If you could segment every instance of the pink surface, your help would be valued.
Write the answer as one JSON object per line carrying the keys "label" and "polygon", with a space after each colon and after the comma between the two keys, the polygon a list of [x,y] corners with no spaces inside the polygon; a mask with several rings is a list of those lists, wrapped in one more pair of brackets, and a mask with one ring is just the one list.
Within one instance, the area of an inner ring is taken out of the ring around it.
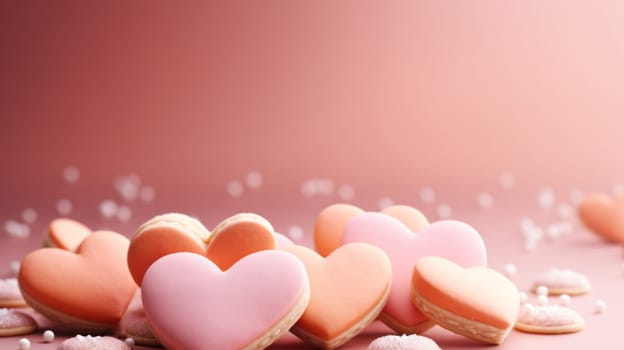
{"label": "pink surface", "polygon": [[402,330],[396,330],[403,332],[416,328],[428,319],[412,304],[410,297],[412,275],[414,266],[420,258],[432,255],[447,258],[464,267],[479,266],[485,266],[487,261],[486,249],[480,235],[475,229],[464,223],[450,220],[435,222],[414,234],[407,227],[397,220],[385,214],[379,213],[365,213],[353,219],[346,225],[343,239],[343,243],[363,242],[372,244],[380,248],[388,254],[392,265],[393,276],[391,289],[388,301],[382,313],[400,326]]}
{"label": "pink surface", "polygon": [[[241,349],[274,332],[268,332],[279,322],[289,322],[287,316],[296,310],[302,299],[309,297],[309,286],[305,268],[297,258],[289,253],[269,249],[248,255],[224,272],[208,259],[192,253],[177,253],[165,256],[152,264],[145,274],[142,285],[142,296],[145,312],[155,334],[168,347],[178,349]],[[275,331],[287,331],[288,326]]]}
{"label": "pink surface", "polygon": [[[500,270],[509,262],[519,267],[513,281],[526,292],[536,275],[549,267],[572,268],[588,276],[594,288],[589,294],[572,298],[572,305],[587,321],[583,332],[553,337],[512,332],[502,348],[506,350],[624,348],[620,330],[624,308],[621,246],[603,242],[558,212],[558,205],[574,205],[578,191],[614,193],[623,181],[622,136],[624,102],[624,5],[620,0],[458,2],[433,1],[373,3],[359,1],[257,4],[187,2],[176,5],[128,3],[116,7],[106,3],[0,2],[0,121],[0,220],[19,220],[23,209],[35,208],[39,215],[27,240],[0,234],[0,277],[12,276],[8,264],[40,246],[47,223],[56,216],[55,201],[65,197],[74,204],[70,216],[96,229],[108,228],[130,236],[142,222],[159,213],[178,211],[197,216],[210,227],[236,212],[256,212],[269,219],[278,232],[290,233],[293,226],[300,226],[304,237],[294,241],[310,246],[314,218],[323,207],[342,200],[339,186],[351,184],[354,195],[350,202],[367,210],[378,210],[381,197],[416,207],[434,221],[439,204],[451,205],[452,217],[468,222],[481,233],[487,245],[489,265]],[[132,173],[157,190],[155,202],[125,201],[111,188],[115,177]],[[525,250],[519,222],[529,217],[544,233],[553,222],[572,222],[573,233],[541,239],[534,251]],[[435,327],[427,332],[444,350],[488,349]],[[227,197],[226,182],[240,180],[251,170],[260,170],[265,180],[260,188],[245,188],[240,198]],[[129,221],[101,217],[97,209],[106,198],[133,210]],[[335,187],[329,195],[301,196],[302,183],[313,178],[329,178]],[[360,349],[389,330],[377,323],[343,348]],[[555,204],[547,210],[538,208],[535,200],[541,188],[552,188]],[[63,183],[60,171],[69,164],[81,169],[78,183]],[[46,345],[36,333],[30,336],[33,350],[54,350],[64,337]],[[475,197],[483,191],[493,194],[494,204],[489,210],[477,207]],[[498,186],[500,174],[509,171],[515,181],[510,189]],[[426,186],[436,190],[432,203],[421,201],[419,191]],[[291,349],[300,342],[291,335],[272,349]],[[595,299],[604,299],[608,306],[605,314],[593,314]],[[1,338],[0,348],[15,348],[19,338]]]}

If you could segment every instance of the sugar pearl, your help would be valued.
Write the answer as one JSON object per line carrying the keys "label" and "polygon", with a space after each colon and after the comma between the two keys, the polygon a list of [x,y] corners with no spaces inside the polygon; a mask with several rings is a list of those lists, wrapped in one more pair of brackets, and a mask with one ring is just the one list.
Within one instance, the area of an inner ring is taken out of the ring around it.
{"label": "sugar pearl", "polygon": [[124,343],[131,348],[133,348],[135,345],[135,340],[133,338],[129,337],[127,337],[126,339],[125,337]]}
{"label": "sugar pearl", "polygon": [[515,276],[517,272],[517,268],[515,264],[510,263],[506,263],[508,264],[505,264],[503,270],[506,277],[511,278]]}
{"label": "sugar pearl", "polygon": [[37,211],[31,208],[27,208],[22,211],[22,216],[21,214],[22,219],[25,223],[32,224],[37,221],[38,216]]}
{"label": "sugar pearl", "polygon": [[569,306],[571,303],[571,297],[569,295],[565,294],[561,294],[560,297],[560,299],[561,305],[565,306]]}
{"label": "sugar pearl", "polygon": [[260,188],[263,182],[263,177],[261,173],[257,171],[252,171],[247,174],[245,181],[248,187],[254,189]]}
{"label": "sugar pearl", "polygon": [[432,188],[426,187],[428,188],[423,188],[420,192],[420,196],[422,201],[426,203],[431,203],[434,201],[435,201],[436,196],[435,192]]}
{"label": "sugar pearl", "polygon": [[548,304],[548,296],[546,295],[539,295],[537,299],[539,307],[540,306],[544,306]]}
{"label": "sugar pearl", "polygon": [[63,216],[67,216],[71,214],[73,207],[72,203],[69,199],[63,198],[64,199],[59,199],[56,204],[56,209],[58,214]]}
{"label": "sugar pearl", "polygon": [[491,208],[493,205],[494,200],[492,194],[486,192],[482,192],[477,195],[476,200],[479,207],[484,209]]}
{"label": "sugar pearl", "polygon": [[63,169],[63,175],[62,173],[63,178],[66,183],[74,183],[78,181],[80,177],[80,173],[79,169],[75,166],[68,166]]}
{"label": "sugar pearl", "polygon": [[606,310],[606,302],[603,300],[596,300],[595,303],[595,313],[596,313],[600,314],[605,312]]}
{"label": "sugar pearl", "polygon": [[536,292],[538,296],[546,296],[549,294],[549,290],[547,286],[542,285],[537,287]]}
{"label": "sugar pearl", "polygon": [[437,209],[437,212],[440,219],[447,219],[451,217],[452,213],[452,209],[449,205],[445,204],[440,204]]}
{"label": "sugar pearl", "polygon": [[19,340],[18,345],[18,349],[21,350],[26,350],[30,349],[31,344],[29,340],[25,338],[23,338]]}
{"label": "sugar pearl", "polygon": [[43,333],[43,341],[47,343],[53,342],[55,338],[55,335],[53,331],[51,330],[45,330]]}
{"label": "sugar pearl", "polygon": [[521,304],[526,304],[528,300],[528,294],[525,292],[519,292],[519,299]]}
{"label": "sugar pearl", "polygon": [[228,193],[230,197],[234,198],[238,198],[242,196],[244,191],[243,185],[238,181],[234,180],[233,180],[229,182],[228,182],[226,186],[227,193]]}

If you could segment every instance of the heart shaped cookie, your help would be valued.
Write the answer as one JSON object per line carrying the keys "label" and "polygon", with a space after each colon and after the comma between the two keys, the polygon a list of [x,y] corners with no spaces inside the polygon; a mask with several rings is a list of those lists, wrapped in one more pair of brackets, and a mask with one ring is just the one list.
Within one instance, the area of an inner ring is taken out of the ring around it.
{"label": "heart shaped cookie", "polygon": [[183,214],[171,213],[154,217],[140,226],[132,238],[128,252],[128,267],[137,284],[141,285],[144,273],[153,262],[166,255],[181,252],[188,252],[206,256],[223,270],[228,268],[242,257],[257,251],[275,248],[275,240],[272,226],[268,221],[259,215],[248,213],[241,213],[228,218],[218,225],[211,233],[197,220]]}
{"label": "heart shaped cookie", "polygon": [[[344,231],[346,224],[352,219],[365,213],[365,211],[353,205],[340,203],[331,205],[322,210],[317,217],[314,228],[314,241],[316,251],[323,256],[327,256],[342,244]],[[412,207],[404,205],[392,205],[381,212],[399,220],[413,232],[418,232],[429,224],[427,218],[418,210]]]}
{"label": "heart shaped cookie", "polygon": [[390,258],[393,274],[392,286],[387,303],[379,318],[391,328],[400,333],[422,333],[434,324],[410,302],[411,278],[414,264],[422,257],[431,255],[445,257],[463,266],[485,266],[487,260],[486,250],[483,240],[477,231],[467,224],[457,221],[440,221],[431,224],[416,234],[412,233],[405,225],[390,216],[380,213],[365,213],[353,219],[346,225],[343,239],[344,243],[362,242],[372,244],[382,249]]}
{"label": "heart shaped cookie", "polygon": [[210,259],[191,253],[177,253],[165,256],[150,266],[143,279],[142,295],[145,312],[153,331],[165,346],[172,349],[263,349],[287,331],[301,316],[309,302],[309,284],[305,268],[299,259],[289,253],[276,250],[255,252],[243,258],[226,271],[221,271]]}
{"label": "heart shaped cookie", "polygon": [[43,243],[44,247],[54,247],[70,251],[75,252],[85,238],[92,233],[91,229],[79,222],[68,218],[58,218],[51,221],[48,226],[48,230]]}
{"label": "heart shaped cookie", "polygon": [[324,258],[314,251],[302,246],[289,246],[280,248],[297,256],[304,264],[309,277],[311,294],[310,303],[300,319],[291,330],[297,336],[318,348],[327,349],[335,349],[357,335],[369,324],[375,320],[385,304],[390,288],[392,273],[389,259],[382,250],[372,245],[361,243],[353,243],[341,247],[333,251],[328,257]]}
{"label": "heart shaped cookie", "polygon": [[19,276],[19,284],[24,298],[31,307],[53,320],[77,330],[84,330],[97,332],[115,329],[134,293],[136,286],[127,268],[126,258],[129,242],[126,237],[112,232],[101,231],[90,234],[74,252],[56,248],[41,248],[30,253],[22,260]]}
{"label": "heart shaped cookie", "polygon": [[520,303],[518,291],[514,284],[501,274],[494,270],[484,267],[474,267],[466,269],[448,260],[438,257],[426,257],[419,260],[414,268],[412,279],[413,286],[411,298],[414,303],[425,315],[433,320],[439,325],[451,331],[478,341],[493,344],[501,344],[516,321]]}
{"label": "heart shaped cookie", "polygon": [[586,227],[598,235],[609,241],[618,242],[624,242],[624,195],[612,197],[602,194],[593,194],[586,197],[580,204],[578,210],[579,216]]}

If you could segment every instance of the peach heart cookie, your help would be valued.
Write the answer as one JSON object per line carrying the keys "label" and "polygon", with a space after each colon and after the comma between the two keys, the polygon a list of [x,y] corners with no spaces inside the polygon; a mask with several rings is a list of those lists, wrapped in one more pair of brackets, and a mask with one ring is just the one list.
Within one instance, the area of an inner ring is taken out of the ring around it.
{"label": "peach heart cookie", "polygon": [[[339,203],[327,207],[320,212],[315,222],[314,231],[314,236],[315,248],[323,257],[328,255],[342,244],[344,231],[346,224],[352,219],[366,212],[361,209],[352,205]],[[428,225],[428,221],[422,213],[413,207],[402,205],[394,205],[383,210],[382,213],[386,214],[395,218],[408,227],[412,232],[416,232]]]}
{"label": "peach heart cookie", "polygon": [[131,350],[131,347],[124,342],[116,338],[105,336],[104,337],[98,336],[93,337],[89,335],[86,336],[79,335],[65,340],[56,350]]}
{"label": "peach heart cookie", "polygon": [[525,332],[543,334],[559,334],[577,332],[584,328],[584,320],[577,312],[567,307],[556,305],[534,306],[530,304],[525,304],[519,314],[515,325],[515,329]]}
{"label": "peach heart cookie", "polygon": [[19,284],[24,298],[30,306],[52,320],[77,330],[106,331],[115,329],[135,291],[136,286],[129,272],[125,261],[129,243],[126,237],[112,232],[101,231],[93,233],[86,238],[75,252],[54,248],[42,248],[29,253],[22,261],[19,276]]}
{"label": "peach heart cookie", "polygon": [[354,243],[340,247],[324,258],[314,251],[302,246],[289,246],[280,248],[297,256],[305,266],[309,277],[311,294],[310,303],[300,319],[290,331],[307,342],[323,349],[335,349],[354,337],[376,318],[385,304],[390,288],[392,276],[390,261],[382,250],[372,245],[361,243]]}
{"label": "peach heart cookie", "polygon": [[146,318],[142,302],[141,293],[141,289],[137,288],[134,296],[121,319],[119,327],[121,335],[124,337],[129,337],[134,339],[135,343],[140,345],[155,346],[159,346],[160,343],[153,333]]}
{"label": "peach heart cookie", "polygon": [[266,250],[251,254],[241,259],[226,271],[221,271],[210,259],[191,253],[177,253],[165,256],[150,266],[143,279],[142,296],[145,312],[152,329],[164,346],[173,349],[199,350],[204,349],[264,349],[286,332],[299,318],[307,307],[310,296],[309,282],[303,263],[291,253],[275,250]]}
{"label": "peach heart cookie", "polygon": [[0,308],[0,337],[7,337],[33,333],[37,328],[37,323],[32,317],[24,313],[10,309]]}
{"label": "peach heart cookie", "polygon": [[595,233],[610,241],[619,242],[624,242],[624,195],[613,197],[602,194],[593,194],[586,197],[579,206],[578,210],[579,216],[585,226]]}
{"label": "peach heart cookie", "polygon": [[497,271],[484,267],[473,267],[466,269],[446,259],[431,256],[420,259],[415,266],[412,279],[413,285],[411,296],[414,303],[423,313],[444,328],[472,339],[492,344],[501,344],[516,321],[520,302],[518,291],[514,284]]}
{"label": "peach heart cookie", "polygon": [[9,278],[7,279],[0,279],[0,308],[6,308],[23,307],[27,306],[26,302],[22,296],[18,284],[17,279],[13,278]]}
{"label": "peach heart cookie", "polygon": [[540,286],[544,286],[548,288],[548,294],[553,295],[558,295],[565,294],[573,296],[574,295],[580,295],[588,293],[592,288],[590,281],[583,274],[567,269],[562,269],[552,268],[539,274],[534,280],[532,289],[535,293]]}
{"label": "peach heart cookie", "polygon": [[398,332],[407,334],[423,332],[435,324],[431,321],[418,310],[410,301],[411,280],[414,264],[422,257],[430,255],[445,257],[463,266],[486,266],[486,249],[479,233],[470,226],[464,223],[456,221],[441,221],[433,223],[416,234],[412,233],[405,225],[390,216],[380,213],[365,213],[351,220],[345,227],[344,243],[362,242],[372,244],[382,249],[390,258],[393,274],[392,285],[388,301],[379,318],[388,326]]}
{"label": "peach heart cookie", "polygon": [[403,335],[399,336],[395,335],[388,335],[377,338],[369,344],[367,350],[440,350],[439,346],[432,339],[418,335]]}
{"label": "peach heart cookie", "polygon": [[188,252],[206,256],[223,270],[228,268],[242,257],[260,250],[274,249],[275,241],[273,229],[270,223],[259,215],[248,213],[237,214],[221,222],[211,233],[197,220],[183,214],[171,213],[154,217],[139,227],[131,241],[128,253],[128,266],[137,284],[141,285],[143,276],[148,267],[159,258],[169,254],[181,252]]}
{"label": "peach heart cookie", "polygon": [[66,218],[58,218],[53,220],[52,220],[48,226],[48,230],[43,243],[44,247],[54,247],[70,251],[75,252],[85,238],[93,232],[88,227],[77,221]]}

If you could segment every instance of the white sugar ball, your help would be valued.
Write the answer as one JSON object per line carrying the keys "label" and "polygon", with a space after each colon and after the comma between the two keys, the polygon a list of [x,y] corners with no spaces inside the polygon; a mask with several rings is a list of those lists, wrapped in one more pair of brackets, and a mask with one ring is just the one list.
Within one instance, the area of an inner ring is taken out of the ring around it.
{"label": "white sugar ball", "polygon": [[569,306],[571,303],[571,297],[567,294],[562,294],[561,293],[560,298],[561,305],[565,306]]}
{"label": "white sugar ball", "polygon": [[421,200],[426,203],[431,203],[435,201],[436,195],[435,191],[431,188],[427,187],[421,190],[420,193]]}
{"label": "white sugar ball", "polygon": [[250,171],[246,176],[245,181],[248,187],[254,189],[260,188],[263,182],[263,176],[260,172],[256,171]]}
{"label": "white sugar ball", "polygon": [[18,342],[18,350],[26,350],[30,349],[31,344],[29,340],[26,338],[21,338]]}
{"label": "white sugar ball", "polygon": [[146,202],[150,202],[154,200],[156,194],[154,188],[150,186],[142,186],[139,191],[139,197],[142,201]]}
{"label": "white sugar ball", "polygon": [[51,330],[45,330],[43,333],[43,341],[47,343],[53,342],[55,338],[55,335],[53,331]]}
{"label": "white sugar ball", "polygon": [[476,199],[478,207],[485,209],[491,208],[493,205],[494,200],[492,194],[485,192],[483,192],[478,194]]}
{"label": "white sugar ball", "polygon": [[105,218],[112,218],[116,215],[118,208],[118,206],[116,202],[110,199],[106,199],[101,202],[99,206],[99,211],[101,216]]}
{"label": "white sugar ball", "polygon": [[552,189],[548,188],[544,188],[539,191],[537,198],[538,206],[542,209],[548,209],[552,207],[554,203],[554,193]]}
{"label": "white sugar ball", "polygon": [[542,306],[546,306],[548,303],[548,296],[546,295],[538,295],[537,302],[538,300],[538,305]]}
{"label": "white sugar ball", "polygon": [[9,263],[9,270],[12,275],[17,276],[19,273],[21,265],[20,261],[18,261],[14,260]]}
{"label": "white sugar ball", "polygon": [[605,312],[607,306],[605,301],[603,300],[596,300],[595,303],[595,313],[596,313],[600,314]]}
{"label": "white sugar ball", "polygon": [[449,205],[445,204],[440,204],[437,209],[437,213],[440,219],[447,219],[451,217],[452,213],[452,209]]}
{"label": "white sugar ball", "polygon": [[525,292],[519,292],[519,297],[520,303],[524,305],[525,304],[528,302],[528,294]]}
{"label": "white sugar ball", "polygon": [[62,174],[63,178],[66,183],[74,183],[78,181],[80,177],[80,173],[79,169],[75,166],[68,166],[63,169],[63,173]]}
{"label": "white sugar ball", "polygon": [[230,197],[234,198],[238,198],[242,196],[244,191],[243,185],[239,181],[233,180],[228,182],[226,186],[226,190]]}
{"label": "white sugar ball", "polygon": [[38,216],[37,211],[31,208],[27,208],[22,211],[22,216],[21,214],[22,219],[25,223],[32,224],[37,221]]}
{"label": "white sugar ball", "polygon": [[116,216],[119,221],[126,222],[130,220],[132,216],[132,212],[130,208],[126,206],[122,205],[121,207],[120,205],[117,211]]}
{"label": "white sugar ball", "polygon": [[505,276],[509,278],[510,278],[514,277],[517,273],[517,269],[516,265],[511,263],[508,263],[504,265],[503,270]]}
{"label": "white sugar ball", "polygon": [[545,285],[541,285],[537,287],[536,292],[538,296],[546,296],[549,294],[549,290],[548,287],[544,286]]}
{"label": "white sugar ball", "polygon": [[66,216],[70,215],[72,211],[73,207],[72,202],[68,199],[62,198],[57,201],[56,205],[56,209],[59,215]]}
{"label": "white sugar ball", "polygon": [[292,240],[296,241],[300,241],[303,239],[304,233],[303,229],[299,226],[295,225],[288,228],[288,235]]}
{"label": "white sugar ball", "polygon": [[126,337],[128,338],[125,338],[124,342],[128,347],[133,348],[135,345],[135,340],[132,338],[130,337]]}

